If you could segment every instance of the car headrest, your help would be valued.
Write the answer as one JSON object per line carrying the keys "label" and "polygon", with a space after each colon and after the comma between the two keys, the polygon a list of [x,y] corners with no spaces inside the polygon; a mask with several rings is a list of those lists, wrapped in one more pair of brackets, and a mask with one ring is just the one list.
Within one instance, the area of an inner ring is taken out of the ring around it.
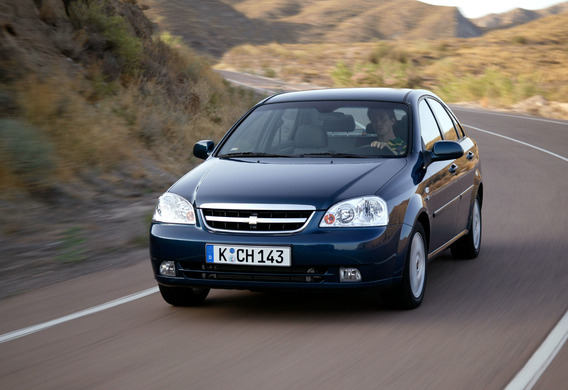
{"label": "car headrest", "polygon": [[326,132],[352,132],[355,128],[355,122],[353,116],[337,112],[327,113],[322,116],[323,121],[322,125]]}
{"label": "car headrest", "polygon": [[327,146],[328,142],[327,135],[325,131],[321,126],[313,125],[301,125],[297,130],[295,137],[295,144],[297,148],[322,148]]}

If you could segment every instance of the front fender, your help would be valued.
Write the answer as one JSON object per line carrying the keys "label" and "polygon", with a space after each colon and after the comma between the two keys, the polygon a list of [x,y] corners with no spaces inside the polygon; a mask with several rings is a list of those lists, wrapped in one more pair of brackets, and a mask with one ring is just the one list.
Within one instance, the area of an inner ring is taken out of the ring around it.
{"label": "front fender", "polygon": [[[402,275],[407,255],[410,242],[410,238],[414,227],[422,214],[423,214],[427,217],[427,210],[423,197],[415,193],[409,200],[401,230],[399,242],[397,261],[395,268],[396,275]],[[429,232],[429,221],[428,226],[424,226],[425,232]],[[423,225],[424,225],[424,221],[422,221]]]}

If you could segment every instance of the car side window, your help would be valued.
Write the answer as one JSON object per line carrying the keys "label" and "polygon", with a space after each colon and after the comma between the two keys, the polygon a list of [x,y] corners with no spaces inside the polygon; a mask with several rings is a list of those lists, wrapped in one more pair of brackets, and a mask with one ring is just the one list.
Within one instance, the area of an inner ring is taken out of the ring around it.
{"label": "car side window", "polygon": [[438,101],[432,99],[428,99],[428,103],[432,109],[437,119],[443,134],[444,140],[450,140],[457,141],[458,139],[458,135],[454,123],[445,109]]}
{"label": "car side window", "polygon": [[450,115],[456,125],[456,129],[458,133],[458,136],[460,139],[466,136],[462,126],[461,125],[453,113],[450,112]]}
{"label": "car side window", "polygon": [[422,100],[419,105],[419,112],[422,137],[423,142],[427,150],[430,150],[435,142],[442,139],[438,126],[433,114],[425,100]]}
{"label": "car side window", "polygon": [[267,110],[261,108],[252,113],[247,119],[246,121],[241,124],[222,148],[220,154],[240,152],[251,152],[257,150],[259,146],[264,140],[263,132],[265,128],[269,127],[274,114]]}

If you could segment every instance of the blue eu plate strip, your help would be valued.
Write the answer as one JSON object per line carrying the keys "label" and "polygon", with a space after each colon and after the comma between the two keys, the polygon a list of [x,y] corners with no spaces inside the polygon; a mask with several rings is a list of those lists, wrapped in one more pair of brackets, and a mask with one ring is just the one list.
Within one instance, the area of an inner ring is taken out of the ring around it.
{"label": "blue eu plate strip", "polygon": [[214,261],[214,250],[213,245],[208,244],[207,246],[206,244],[206,262],[211,263],[215,262]]}

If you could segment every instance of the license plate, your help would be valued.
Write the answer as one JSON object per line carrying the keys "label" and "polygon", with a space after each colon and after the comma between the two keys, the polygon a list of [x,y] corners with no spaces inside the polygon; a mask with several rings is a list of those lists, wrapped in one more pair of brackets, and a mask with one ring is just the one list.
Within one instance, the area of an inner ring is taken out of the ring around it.
{"label": "license plate", "polygon": [[267,266],[276,266],[287,267],[291,266],[291,247],[267,246],[252,246],[230,245],[220,245],[206,244],[206,263],[238,265]]}

